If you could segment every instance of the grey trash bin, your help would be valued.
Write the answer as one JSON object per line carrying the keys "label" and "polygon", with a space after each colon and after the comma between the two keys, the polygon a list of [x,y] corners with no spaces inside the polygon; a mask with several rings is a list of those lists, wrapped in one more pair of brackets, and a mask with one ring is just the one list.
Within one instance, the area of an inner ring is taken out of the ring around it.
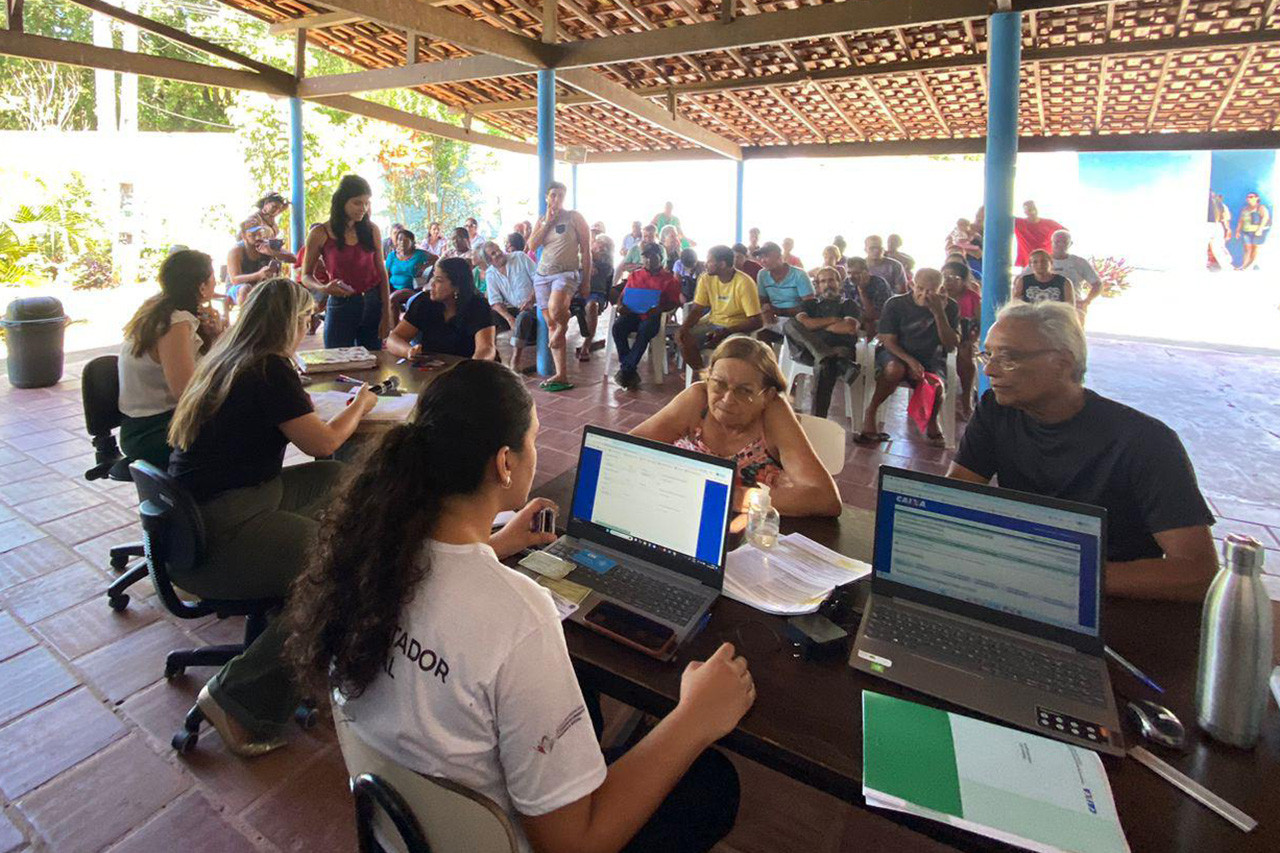
{"label": "grey trash bin", "polygon": [[64,342],[65,328],[69,321],[59,300],[52,297],[26,297],[10,301],[0,325],[4,329],[8,351],[7,368],[10,385],[19,388],[36,388],[54,385],[61,379],[64,365]]}

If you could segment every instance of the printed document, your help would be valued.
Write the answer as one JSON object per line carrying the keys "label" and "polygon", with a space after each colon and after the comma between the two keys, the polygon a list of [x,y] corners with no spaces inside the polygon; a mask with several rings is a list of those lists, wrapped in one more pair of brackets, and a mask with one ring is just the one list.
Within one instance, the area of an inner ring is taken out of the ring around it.
{"label": "printed document", "polygon": [[774,547],[766,550],[746,543],[727,555],[722,594],[767,613],[778,615],[794,615],[814,612],[836,586],[855,581],[869,574],[870,566],[827,548],[800,534],[793,533],[780,537]]}

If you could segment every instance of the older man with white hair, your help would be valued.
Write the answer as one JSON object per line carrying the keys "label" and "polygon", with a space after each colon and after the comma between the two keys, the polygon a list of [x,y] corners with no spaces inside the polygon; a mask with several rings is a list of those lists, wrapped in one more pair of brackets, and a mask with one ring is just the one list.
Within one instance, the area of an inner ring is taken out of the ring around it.
{"label": "older man with white hair", "polygon": [[991,384],[967,427],[948,476],[985,484],[995,478],[1002,487],[1100,506],[1107,510],[1105,592],[1117,596],[1188,601],[1201,600],[1218,566],[1209,529],[1215,520],[1199,490],[1194,470],[1177,434],[1161,421],[1083,387],[1087,358],[1085,338],[1074,309],[1065,303],[1040,302],[1007,304],[989,331],[979,359]]}

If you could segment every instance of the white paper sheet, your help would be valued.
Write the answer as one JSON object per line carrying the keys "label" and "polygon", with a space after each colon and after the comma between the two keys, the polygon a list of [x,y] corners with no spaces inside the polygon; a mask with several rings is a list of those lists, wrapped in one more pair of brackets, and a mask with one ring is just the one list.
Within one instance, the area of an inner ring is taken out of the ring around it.
{"label": "white paper sheet", "polygon": [[767,613],[778,615],[791,615],[815,612],[835,586],[857,580],[870,572],[870,565],[835,552],[799,534],[789,534],[779,538],[776,546],[766,551],[746,543],[728,555],[722,594]]}
{"label": "white paper sheet", "polygon": [[[377,397],[376,406],[361,420],[379,422],[399,422],[405,420],[412,412],[417,402],[417,394],[406,393],[399,396]],[[310,395],[317,414],[321,419],[327,421],[342,411],[351,397],[350,392],[332,390],[330,391],[311,391]]]}

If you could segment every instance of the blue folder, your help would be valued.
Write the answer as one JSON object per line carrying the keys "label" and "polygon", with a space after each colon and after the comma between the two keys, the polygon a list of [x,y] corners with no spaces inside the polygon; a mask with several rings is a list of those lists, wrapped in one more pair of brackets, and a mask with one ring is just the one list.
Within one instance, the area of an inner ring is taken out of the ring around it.
{"label": "blue folder", "polygon": [[651,289],[627,288],[623,291],[622,302],[627,308],[638,314],[645,314],[658,306],[662,291]]}

